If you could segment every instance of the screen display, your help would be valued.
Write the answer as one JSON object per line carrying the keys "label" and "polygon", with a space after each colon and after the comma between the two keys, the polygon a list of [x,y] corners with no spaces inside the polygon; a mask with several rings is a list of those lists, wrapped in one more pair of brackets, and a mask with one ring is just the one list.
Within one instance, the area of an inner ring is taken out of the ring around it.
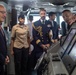
{"label": "screen display", "polygon": [[76,61],[76,41],[70,53],[69,54],[71,58],[75,61]]}
{"label": "screen display", "polygon": [[74,44],[76,40],[76,34],[71,42],[69,47],[68,48],[66,53],[68,53],[69,54],[71,49]]}
{"label": "screen display", "polygon": [[76,32],[76,29],[72,29],[69,34],[65,40],[66,41],[62,44],[64,45],[62,46],[65,51],[66,49],[70,43]]}

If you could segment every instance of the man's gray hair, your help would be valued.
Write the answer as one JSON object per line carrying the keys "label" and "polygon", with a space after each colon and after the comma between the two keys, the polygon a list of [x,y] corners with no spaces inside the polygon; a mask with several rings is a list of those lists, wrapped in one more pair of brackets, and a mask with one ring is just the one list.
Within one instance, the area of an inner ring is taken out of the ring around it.
{"label": "man's gray hair", "polygon": [[0,7],[4,7],[6,10],[6,7],[2,4],[0,4]]}

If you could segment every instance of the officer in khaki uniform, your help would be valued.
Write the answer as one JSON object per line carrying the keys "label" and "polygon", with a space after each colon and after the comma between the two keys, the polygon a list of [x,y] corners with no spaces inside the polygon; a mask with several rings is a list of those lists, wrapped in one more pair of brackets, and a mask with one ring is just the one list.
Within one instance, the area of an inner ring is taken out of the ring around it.
{"label": "officer in khaki uniform", "polygon": [[[36,60],[41,56],[41,54],[49,48],[51,44],[51,40],[49,36],[49,34],[51,30],[51,26],[47,20],[45,19],[46,15],[46,10],[45,9],[41,9],[39,15],[40,13],[40,17],[41,17],[38,21],[34,22],[33,29],[33,38],[35,41],[35,46],[34,44],[35,49],[33,50],[35,50]],[[42,75],[42,73],[40,69],[38,69],[37,74],[38,75]]]}
{"label": "officer in khaki uniform", "polygon": [[30,40],[28,26],[24,24],[25,19],[24,15],[20,14],[18,18],[19,23],[13,26],[11,34],[11,54],[14,55],[15,71],[15,75],[27,75],[27,68],[28,62],[28,58],[30,51],[29,50]]}

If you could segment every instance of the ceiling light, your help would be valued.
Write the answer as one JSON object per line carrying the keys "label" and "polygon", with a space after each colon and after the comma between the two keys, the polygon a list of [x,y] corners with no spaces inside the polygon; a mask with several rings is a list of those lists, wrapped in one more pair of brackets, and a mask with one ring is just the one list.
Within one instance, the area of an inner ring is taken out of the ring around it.
{"label": "ceiling light", "polygon": [[56,6],[54,4],[50,3],[45,3],[41,5],[47,6],[45,5],[49,6],[47,5]]}

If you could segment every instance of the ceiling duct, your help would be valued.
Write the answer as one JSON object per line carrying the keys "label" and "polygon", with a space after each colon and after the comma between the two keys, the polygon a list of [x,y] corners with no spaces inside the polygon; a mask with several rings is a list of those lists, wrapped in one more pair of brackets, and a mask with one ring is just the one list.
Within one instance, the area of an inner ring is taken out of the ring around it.
{"label": "ceiling duct", "polygon": [[7,3],[8,3],[8,0],[0,0],[1,1]]}
{"label": "ceiling duct", "polygon": [[63,6],[63,8],[73,8],[75,4],[76,3],[69,2],[67,4],[66,2]]}
{"label": "ceiling duct", "polygon": [[63,0],[39,0],[42,2],[47,2],[51,3],[55,5],[62,5],[66,3],[66,1],[65,0],[61,1]]}
{"label": "ceiling duct", "polygon": [[23,11],[27,11],[27,9],[31,8],[27,5],[23,5]]}
{"label": "ceiling duct", "polygon": [[76,11],[76,6],[74,6],[73,11]]}
{"label": "ceiling duct", "polygon": [[71,8],[75,6],[72,5],[66,5],[62,7],[66,8]]}

